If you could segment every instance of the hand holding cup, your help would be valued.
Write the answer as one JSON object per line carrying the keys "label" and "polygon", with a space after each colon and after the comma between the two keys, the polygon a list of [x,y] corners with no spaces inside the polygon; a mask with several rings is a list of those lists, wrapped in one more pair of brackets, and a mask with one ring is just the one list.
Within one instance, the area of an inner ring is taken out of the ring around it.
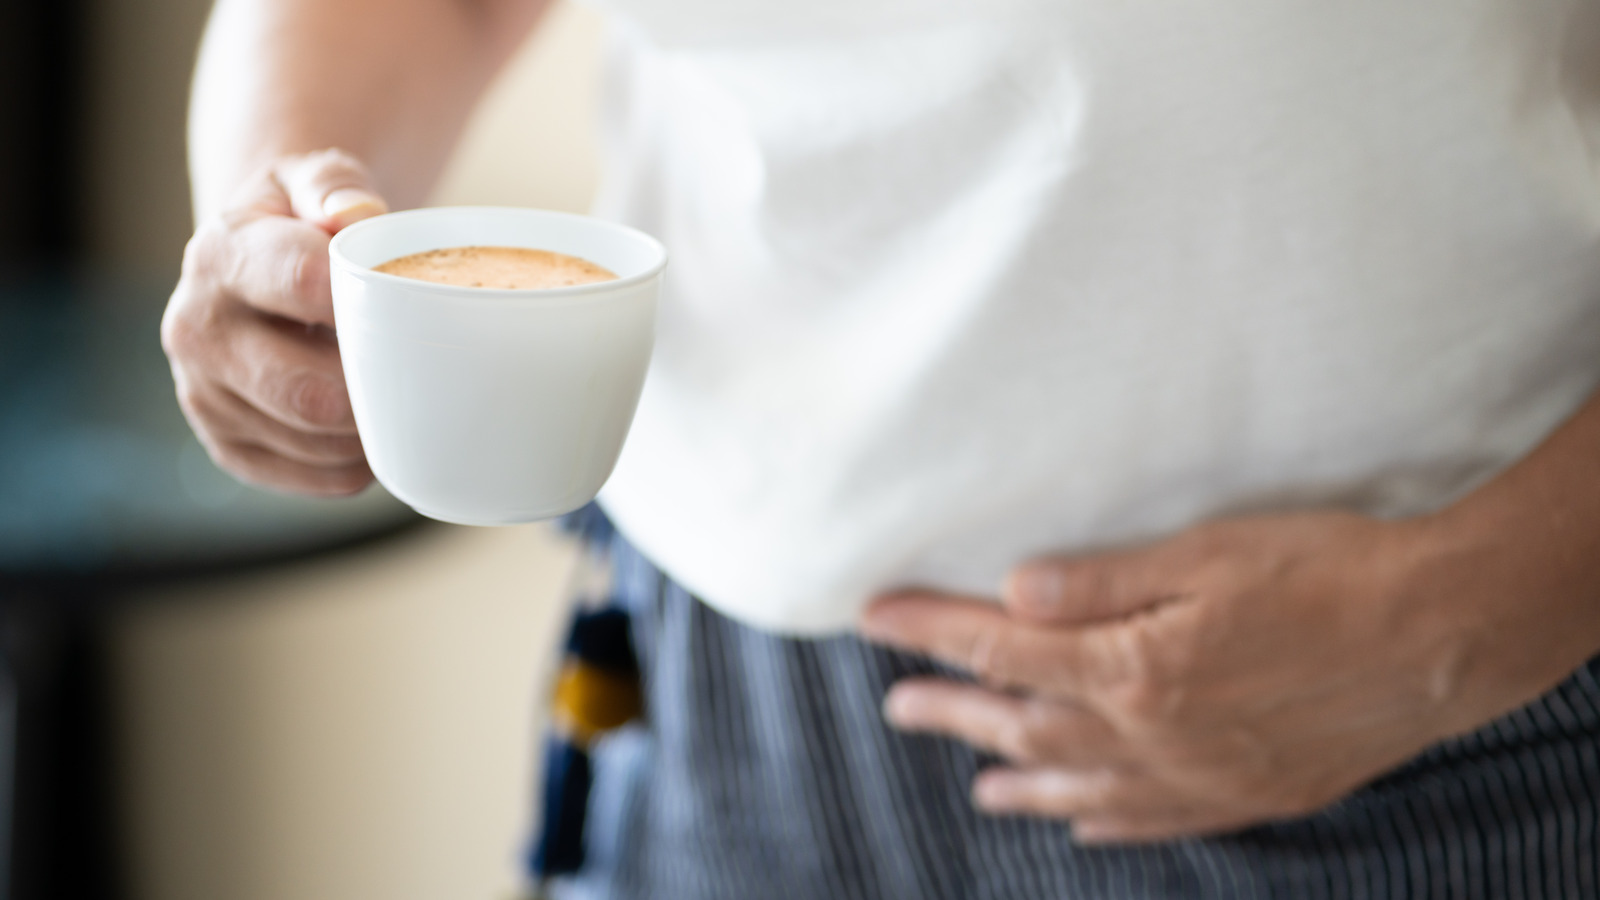
{"label": "hand holding cup", "polygon": [[250,483],[298,493],[328,496],[356,493],[373,481],[352,414],[334,333],[328,262],[329,237],[351,223],[386,211],[365,168],[347,153],[329,150],[279,159],[246,181],[224,211],[202,223],[186,249],[181,277],[162,321],[161,341],[171,363],[179,403],[202,444],[220,467]]}

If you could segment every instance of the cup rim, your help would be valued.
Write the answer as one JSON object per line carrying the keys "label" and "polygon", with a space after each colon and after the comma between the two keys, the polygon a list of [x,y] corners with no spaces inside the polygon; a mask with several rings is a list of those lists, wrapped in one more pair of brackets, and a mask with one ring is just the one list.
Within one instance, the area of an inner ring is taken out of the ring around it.
{"label": "cup rim", "polygon": [[[413,290],[459,297],[493,297],[501,299],[550,299],[577,298],[590,294],[602,294],[650,281],[659,275],[667,265],[669,255],[664,245],[651,235],[625,224],[597,217],[563,211],[524,207],[472,205],[421,207],[381,214],[350,224],[334,235],[328,246],[332,265],[363,277]],[[397,217],[422,217],[444,213],[485,213],[493,215],[524,214],[578,220],[617,229],[645,242],[655,251],[657,260],[645,270],[622,278],[565,287],[519,289],[449,285],[380,272],[371,267],[358,264],[344,254],[342,245],[348,236],[385,223]]]}

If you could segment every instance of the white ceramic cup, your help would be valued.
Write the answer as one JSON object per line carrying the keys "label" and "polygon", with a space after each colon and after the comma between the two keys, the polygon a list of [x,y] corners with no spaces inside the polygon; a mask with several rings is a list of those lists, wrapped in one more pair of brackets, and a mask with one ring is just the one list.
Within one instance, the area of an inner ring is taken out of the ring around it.
{"label": "white ceramic cup", "polygon": [[[358,431],[375,478],[392,494],[428,517],[464,524],[501,525],[550,518],[581,507],[595,496],[616,464],[637,404],[653,345],[656,298],[667,256],[660,242],[634,229],[590,217],[542,210],[451,206],[379,215],[344,228],[331,242],[332,290],[338,341]],[[616,273],[618,280],[564,288],[517,290],[448,286],[375,272],[372,267],[405,254],[466,245],[513,246],[548,250],[584,258]]]}

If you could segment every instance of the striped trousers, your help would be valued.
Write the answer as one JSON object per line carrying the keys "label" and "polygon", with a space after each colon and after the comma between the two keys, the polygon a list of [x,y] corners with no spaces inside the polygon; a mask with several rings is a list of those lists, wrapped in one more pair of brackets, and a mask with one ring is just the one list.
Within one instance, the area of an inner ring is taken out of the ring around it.
{"label": "striped trousers", "polygon": [[665,577],[621,538],[602,530],[596,539],[610,543],[614,592],[633,614],[633,636],[644,678],[647,722],[617,732],[597,746],[585,870],[556,888],[567,898],[826,898],[1182,900],[1208,898],[1600,898],[1600,657],[1540,699],[1464,737],[1447,741],[1320,814],[1218,838],[1113,848],[1080,848],[1057,822],[977,815],[966,793],[976,771],[993,761],[953,740],[899,734],[885,727],[878,708],[889,684],[908,675],[951,674],[933,663],[844,638],[802,642],[756,632],[717,614]]}

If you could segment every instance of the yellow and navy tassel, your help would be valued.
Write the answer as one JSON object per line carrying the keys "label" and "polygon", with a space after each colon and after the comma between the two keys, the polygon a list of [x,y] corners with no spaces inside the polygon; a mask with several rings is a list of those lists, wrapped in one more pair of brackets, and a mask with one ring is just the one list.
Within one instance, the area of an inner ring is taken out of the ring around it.
{"label": "yellow and navy tassel", "polygon": [[583,838],[592,776],[589,751],[597,739],[642,715],[642,695],[637,664],[630,638],[628,613],[615,605],[593,610],[580,610],[575,616],[566,646],[566,655],[553,691],[552,730],[546,746],[542,831],[531,850],[529,867],[537,885],[553,877],[575,873],[581,868],[584,856]]}

